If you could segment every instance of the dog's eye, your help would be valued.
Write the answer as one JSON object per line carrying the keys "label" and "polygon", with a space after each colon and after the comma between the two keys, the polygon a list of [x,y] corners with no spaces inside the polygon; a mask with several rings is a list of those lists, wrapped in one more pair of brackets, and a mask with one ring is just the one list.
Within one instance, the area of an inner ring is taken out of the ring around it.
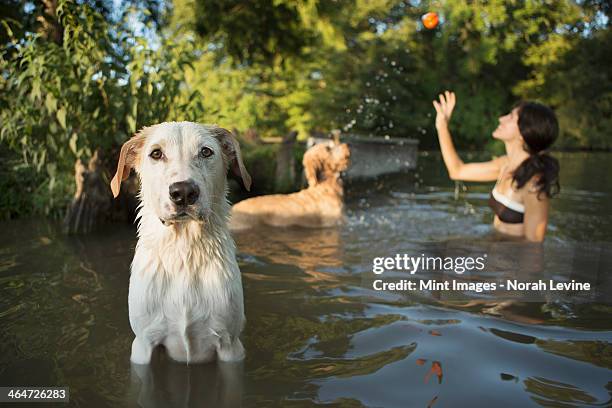
{"label": "dog's eye", "polygon": [[154,160],[158,160],[162,158],[163,156],[163,154],[161,150],[159,149],[155,149],[148,155]]}
{"label": "dog's eye", "polygon": [[200,155],[205,158],[212,156],[214,153],[211,149],[207,147],[203,147],[200,152]]}

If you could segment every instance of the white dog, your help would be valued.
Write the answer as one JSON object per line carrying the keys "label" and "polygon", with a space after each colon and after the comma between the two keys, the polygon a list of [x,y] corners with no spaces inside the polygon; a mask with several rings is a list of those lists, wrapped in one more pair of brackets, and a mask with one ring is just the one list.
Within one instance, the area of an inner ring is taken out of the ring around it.
{"label": "white dog", "polygon": [[243,292],[240,272],[235,257],[235,245],[226,226],[230,207],[226,199],[226,173],[229,166],[241,178],[246,188],[250,188],[251,179],[243,165],[239,145],[229,131],[218,127],[187,122],[171,122],[144,128],[122,146],[116,174],[111,182],[111,188],[115,197],[119,194],[121,181],[127,178],[132,167],[137,171],[141,182],[138,234],[139,238],[132,263],[128,301],[130,324],[136,336],[132,344],[131,361],[137,364],[149,364],[154,346],[163,345],[172,359],[188,363],[206,362],[217,358],[222,361],[241,361],[244,357],[244,349],[239,338],[245,320],[243,306]]}

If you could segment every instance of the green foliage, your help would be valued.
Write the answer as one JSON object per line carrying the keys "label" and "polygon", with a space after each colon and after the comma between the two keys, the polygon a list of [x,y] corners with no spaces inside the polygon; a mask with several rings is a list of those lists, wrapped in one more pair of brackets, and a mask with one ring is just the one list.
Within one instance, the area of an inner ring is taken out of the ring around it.
{"label": "green foliage", "polygon": [[544,47],[533,50],[528,61],[533,67],[532,77],[517,85],[516,91],[528,98],[540,99],[556,108],[562,131],[560,145],[568,147],[592,147],[612,149],[610,134],[612,126],[612,75],[609,68],[612,64],[612,32],[608,30],[596,31],[588,37],[575,36],[571,37],[557,37]]}
{"label": "green foliage", "polygon": [[243,2],[238,4],[233,0],[196,0],[195,5],[195,27],[198,33],[206,37],[210,37],[212,42],[221,43],[227,49],[229,54],[237,58],[243,63],[268,62],[272,60],[278,55],[288,55],[298,53],[300,49],[311,42],[313,36],[301,22],[298,7],[298,2],[280,0],[265,0],[253,2]]}
{"label": "green foliage", "polygon": [[[63,29],[63,42],[59,44],[48,40],[40,33],[26,33],[22,39],[14,37],[3,51],[0,61],[0,69],[3,74],[0,78],[0,120],[2,124],[0,140],[22,157],[23,164],[32,171],[44,174],[51,198],[58,179],[65,179],[72,171],[76,159],[89,157],[96,148],[107,150],[121,143],[142,126],[167,120],[193,120],[202,109],[198,92],[184,93],[182,87],[185,67],[193,62],[193,44],[185,39],[177,42],[170,38],[161,38],[157,47],[128,29],[125,24],[112,24],[87,5],[80,5],[70,0],[59,0],[57,10],[58,21]],[[49,199],[47,212],[56,204]]]}
{"label": "green foliage", "polygon": [[[431,101],[440,91],[451,88],[458,93],[459,104],[452,124],[455,138],[461,148],[493,149],[490,135],[500,115],[505,114],[517,100],[525,98],[537,99],[555,107],[565,128],[559,145],[607,147],[604,122],[595,119],[607,113],[609,86],[599,87],[600,102],[594,115],[585,108],[585,102],[595,89],[588,90],[604,76],[604,84],[609,84],[607,52],[610,41],[604,14],[609,12],[604,3],[596,1],[516,2],[501,0],[474,2],[469,0],[407,3],[382,0],[306,1],[259,1],[238,7],[232,2],[213,2],[206,0],[177,0],[177,9],[191,8],[195,13],[178,12],[174,23],[186,27],[195,27],[201,35],[200,42],[213,45],[204,57],[206,69],[199,69],[190,78],[193,88],[214,97],[219,114],[231,122],[240,122],[269,134],[280,134],[290,129],[299,130],[301,138],[314,130],[326,132],[334,128],[369,135],[419,138],[423,147],[436,147]],[[437,11],[443,20],[436,30],[423,29],[419,16],[430,10]],[[576,59],[589,62],[571,65]],[[545,83],[550,92],[541,92]],[[589,86],[577,86],[587,81]]]}
{"label": "green foliage", "polygon": [[[174,28],[184,30],[189,33],[198,31],[200,43],[206,45],[206,50],[193,73],[188,76],[188,87],[207,95],[205,121],[223,122],[227,121],[240,129],[256,128],[260,134],[278,136],[290,130],[297,130],[302,138],[307,136],[316,121],[311,113],[313,102],[313,89],[319,83],[311,76],[316,67],[312,63],[319,54],[319,46],[323,38],[340,45],[342,36],[329,21],[341,8],[340,4],[334,5],[330,2],[306,1],[295,2],[279,1],[266,1],[246,3],[237,6],[231,2],[177,0],[175,4]],[[195,10],[195,13],[185,13],[184,8]]]}
{"label": "green foliage", "polygon": [[43,215],[55,218],[60,217],[71,198],[71,190],[74,183],[72,175],[65,173],[59,174],[52,179],[42,172],[36,172],[19,160],[14,159],[6,160],[1,160],[0,174],[0,220],[10,219],[36,215]]}

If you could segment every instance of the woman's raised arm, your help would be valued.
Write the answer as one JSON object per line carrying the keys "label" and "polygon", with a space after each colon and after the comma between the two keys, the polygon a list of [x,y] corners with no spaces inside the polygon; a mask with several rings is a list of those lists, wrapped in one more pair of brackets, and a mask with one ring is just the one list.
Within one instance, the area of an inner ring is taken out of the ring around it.
{"label": "woman's raised arm", "polygon": [[433,104],[437,114],[435,122],[439,140],[442,155],[449,174],[449,177],[454,180],[471,181],[496,181],[502,168],[506,161],[506,157],[504,156],[486,162],[474,163],[464,163],[459,156],[454,146],[448,126],[456,101],[455,93],[446,90],[444,93],[439,95],[439,101],[434,100]]}

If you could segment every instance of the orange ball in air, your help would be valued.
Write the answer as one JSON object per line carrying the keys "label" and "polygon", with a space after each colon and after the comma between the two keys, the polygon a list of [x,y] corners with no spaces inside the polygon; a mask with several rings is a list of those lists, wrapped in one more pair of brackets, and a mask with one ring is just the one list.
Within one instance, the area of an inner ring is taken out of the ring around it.
{"label": "orange ball in air", "polygon": [[436,12],[429,12],[425,14],[424,14],[421,19],[422,21],[424,26],[428,29],[432,29],[436,28],[439,22],[439,18]]}

